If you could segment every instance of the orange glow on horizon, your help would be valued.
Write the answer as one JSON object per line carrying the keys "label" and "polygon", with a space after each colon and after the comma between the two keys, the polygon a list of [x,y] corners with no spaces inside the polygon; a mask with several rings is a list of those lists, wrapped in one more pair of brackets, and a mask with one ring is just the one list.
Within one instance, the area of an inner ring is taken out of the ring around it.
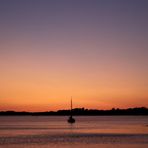
{"label": "orange glow on horizon", "polygon": [[69,104],[70,96],[73,96],[73,101],[74,107],[79,107],[100,109],[123,108],[144,106],[148,108],[148,44],[147,39],[148,35],[147,26],[147,18],[148,10],[144,1],[140,1],[135,3],[126,1],[120,2],[92,1],[83,2],[75,1],[71,2],[63,1],[56,2],[52,1],[37,2],[33,1],[9,2],[6,1],[0,2],[1,9],[0,18],[1,19],[0,28],[0,110],[33,111],[41,111],[65,109],[69,109]]}

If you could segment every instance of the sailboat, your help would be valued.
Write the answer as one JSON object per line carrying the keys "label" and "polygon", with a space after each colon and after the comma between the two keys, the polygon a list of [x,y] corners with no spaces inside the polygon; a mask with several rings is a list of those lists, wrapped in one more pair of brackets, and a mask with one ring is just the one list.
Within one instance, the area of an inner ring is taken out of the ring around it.
{"label": "sailboat", "polygon": [[71,105],[70,116],[67,121],[69,122],[67,123],[72,123],[70,124],[75,123],[75,120],[72,116],[72,97],[71,100]]}

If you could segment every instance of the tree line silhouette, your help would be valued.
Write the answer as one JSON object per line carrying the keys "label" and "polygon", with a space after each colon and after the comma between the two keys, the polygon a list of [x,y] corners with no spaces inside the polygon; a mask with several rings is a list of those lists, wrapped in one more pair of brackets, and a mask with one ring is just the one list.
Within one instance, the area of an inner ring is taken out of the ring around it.
{"label": "tree line silhouette", "polygon": [[[107,116],[114,115],[128,115],[126,116],[131,115],[148,115],[148,108],[144,107],[137,107],[135,108],[121,109],[117,108],[113,108],[110,110],[104,110],[90,109],[80,108],[76,108],[72,109],[72,114],[76,116],[82,116],[80,115],[86,116],[84,115],[89,116],[100,116],[109,115]],[[29,116],[27,115],[36,116],[66,116],[70,115],[71,110],[60,110],[56,111],[52,111],[38,112],[28,112],[22,111],[24,112],[8,111],[2,111],[0,112],[0,116]]]}

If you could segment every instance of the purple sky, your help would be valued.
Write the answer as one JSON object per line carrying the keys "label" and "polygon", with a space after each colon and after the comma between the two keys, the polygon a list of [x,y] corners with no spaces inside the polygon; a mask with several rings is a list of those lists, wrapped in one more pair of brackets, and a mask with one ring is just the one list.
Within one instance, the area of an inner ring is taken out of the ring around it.
{"label": "purple sky", "polygon": [[66,97],[73,95],[77,102],[76,106],[97,107],[96,102],[103,108],[117,106],[121,107],[140,106],[148,106],[148,53],[148,0],[12,0],[0,0],[0,69],[1,73],[0,82],[0,101],[3,106],[2,109],[18,109],[17,107],[26,104],[26,106],[34,106],[36,111],[38,106],[42,101],[42,110],[46,109],[45,104],[52,102],[50,107],[54,109],[61,108],[70,100]]}

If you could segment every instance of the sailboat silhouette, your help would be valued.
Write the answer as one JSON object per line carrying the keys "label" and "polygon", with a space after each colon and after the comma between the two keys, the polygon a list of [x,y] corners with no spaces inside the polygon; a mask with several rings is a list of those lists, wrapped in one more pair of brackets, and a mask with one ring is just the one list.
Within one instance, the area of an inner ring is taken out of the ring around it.
{"label": "sailboat silhouette", "polygon": [[72,96],[71,99],[71,105],[70,116],[67,121],[69,122],[67,123],[72,123],[70,124],[75,123],[75,120],[72,116]]}

